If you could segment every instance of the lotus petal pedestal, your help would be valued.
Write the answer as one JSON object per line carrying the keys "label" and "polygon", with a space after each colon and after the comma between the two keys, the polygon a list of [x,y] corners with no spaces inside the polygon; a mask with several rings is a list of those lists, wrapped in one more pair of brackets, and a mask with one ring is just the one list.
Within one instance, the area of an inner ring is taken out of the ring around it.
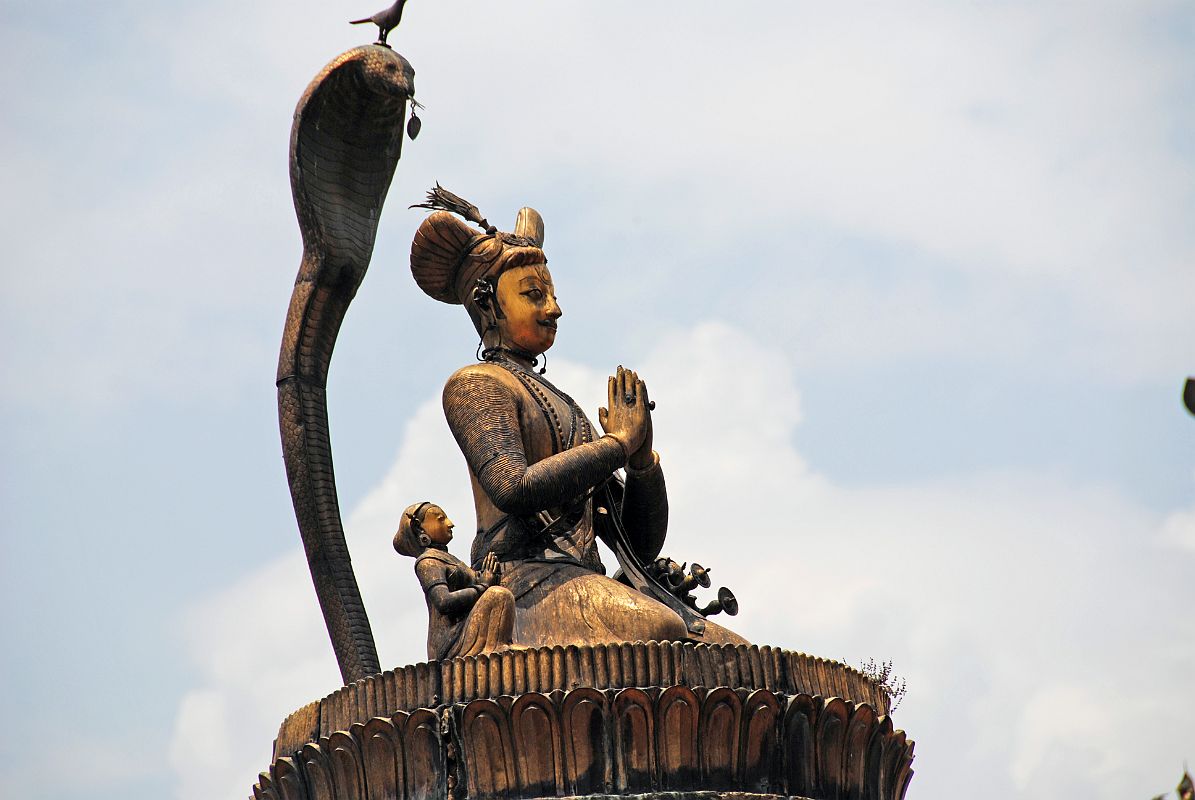
{"label": "lotus petal pedestal", "polygon": [[797,797],[810,799],[901,800],[912,774],[913,742],[892,726],[886,693],[869,678],[842,664],[769,647],[651,643],[522,650],[411,666],[366,678],[296,712],[284,722],[275,745],[274,764],[253,789],[258,800],[333,800],[530,798],[667,796],[673,798]]}

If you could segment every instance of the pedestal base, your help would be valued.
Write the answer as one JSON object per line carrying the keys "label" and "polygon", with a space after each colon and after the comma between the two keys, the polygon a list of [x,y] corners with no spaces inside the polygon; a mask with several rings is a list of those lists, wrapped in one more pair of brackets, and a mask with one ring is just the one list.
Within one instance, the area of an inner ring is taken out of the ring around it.
{"label": "pedestal base", "polygon": [[[765,798],[901,800],[912,774],[913,745],[886,714],[886,696],[865,677],[840,664],[768,648],[720,647],[674,643],[524,651],[409,668],[362,681],[292,715],[279,733],[274,764],[253,790],[259,800],[360,800],[390,798],[441,800],[586,797]],[[421,676],[436,702],[417,708]],[[396,698],[404,677],[412,677],[410,697]],[[526,689],[516,694],[503,691],[518,684]]]}

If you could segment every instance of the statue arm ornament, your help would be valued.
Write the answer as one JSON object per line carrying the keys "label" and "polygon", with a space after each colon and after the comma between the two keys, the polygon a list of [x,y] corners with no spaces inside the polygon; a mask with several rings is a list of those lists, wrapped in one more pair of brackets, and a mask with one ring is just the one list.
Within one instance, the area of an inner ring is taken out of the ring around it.
{"label": "statue arm ornament", "polygon": [[479,366],[463,369],[448,381],[443,396],[446,418],[473,474],[494,505],[504,513],[522,516],[566,504],[600,484],[626,463],[627,457],[622,445],[612,437],[605,437],[547,457],[529,465],[522,437],[518,403],[511,390]]}

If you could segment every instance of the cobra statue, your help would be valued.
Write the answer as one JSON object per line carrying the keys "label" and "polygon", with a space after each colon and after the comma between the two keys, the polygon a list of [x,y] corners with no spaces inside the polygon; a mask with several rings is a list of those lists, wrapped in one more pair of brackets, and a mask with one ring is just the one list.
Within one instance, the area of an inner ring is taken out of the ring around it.
{"label": "cobra statue", "polygon": [[343,318],[370,264],[380,213],[400,155],[408,101],[413,103],[413,70],[407,60],[384,45],[370,45],[349,50],[329,63],[312,81],[297,105],[291,134],[290,169],[293,196],[303,242],[303,255],[287,315],[277,375],[279,415],[284,456],[294,507],[312,577],[345,684],[380,671],[378,656],[345,541],[334,476],[328,424],[326,385],[331,355]]}

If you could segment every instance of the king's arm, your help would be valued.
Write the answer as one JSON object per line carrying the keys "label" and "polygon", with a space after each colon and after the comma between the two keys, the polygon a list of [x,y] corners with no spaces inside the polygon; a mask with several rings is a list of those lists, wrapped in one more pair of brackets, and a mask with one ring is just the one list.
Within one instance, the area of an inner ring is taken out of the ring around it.
{"label": "king's arm", "polygon": [[651,464],[643,469],[636,469],[628,465],[626,472],[627,477],[622,504],[622,521],[631,543],[641,563],[649,564],[659,556],[666,537],[669,511],[665,481],[658,454],[653,451]]}
{"label": "king's arm", "polygon": [[529,465],[524,447],[515,389],[504,382],[489,365],[475,365],[458,371],[447,382],[442,396],[445,416],[472,473],[495,507],[507,514],[524,516],[565,505],[606,480],[616,470],[626,465],[627,456],[618,439],[607,436],[553,455]]}

